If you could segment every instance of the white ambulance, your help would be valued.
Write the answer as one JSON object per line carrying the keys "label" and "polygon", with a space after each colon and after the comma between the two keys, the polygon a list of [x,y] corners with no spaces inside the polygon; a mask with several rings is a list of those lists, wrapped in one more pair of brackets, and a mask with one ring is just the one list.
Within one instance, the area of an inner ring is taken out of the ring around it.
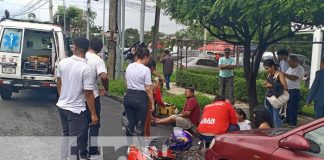
{"label": "white ambulance", "polygon": [[55,74],[59,61],[67,56],[65,39],[61,27],[50,23],[9,19],[2,19],[0,22],[0,93],[3,100],[10,100],[13,92],[17,93],[23,89],[47,89],[54,92],[56,91],[56,79]]}

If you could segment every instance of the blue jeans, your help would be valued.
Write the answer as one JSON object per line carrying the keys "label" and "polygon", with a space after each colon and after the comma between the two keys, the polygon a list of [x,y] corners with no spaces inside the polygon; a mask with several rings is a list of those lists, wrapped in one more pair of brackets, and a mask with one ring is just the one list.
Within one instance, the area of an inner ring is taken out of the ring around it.
{"label": "blue jeans", "polygon": [[166,82],[166,88],[169,89],[170,89],[170,79],[172,74],[168,75],[164,75]]}
{"label": "blue jeans", "polygon": [[300,90],[298,89],[289,89],[289,91],[288,91],[290,96],[287,107],[287,114],[286,121],[289,125],[296,126],[297,124],[297,119],[299,106],[300,98]]}
{"label": "blue jeans", "polygon": [[[127,90],[126,94],[124,97],[124,106],[127,116],[127,118],[129,122],[126,132],[126,136],[144,136],[144,126],[146,121],[148,106],[148,100],[149,100],[146,92],[145,91],[133,90]],[[137,130],[135,134],[135,126]]]}
{"label": "blue jeans", "polygon": [[279,113],[280,109],[277,109],[272,106],[266,98],[265,102],[265,106],[268,111],[269,111],[270,115],[271,116],[274,123],[274,127],[277,128],[281,128],[282,126],[282,121]]}
{"label": "blue jeans", "polygon": [[318,119],[324,117],[324,102],[321,102],[315,101],[314,107],[315,113],[315,118]]}
{"label": "blue jeans", "polygon": [[[201,141],[205,141],[206,145],[205,147],[208,148],[211,142],[215,137],[216,136],[209,136],[201,135],[200,133],[199,138]],[[238,125],[236,125],[230,124],[228,128],[227,133],[230,132],[239,131],[240,129]]]}

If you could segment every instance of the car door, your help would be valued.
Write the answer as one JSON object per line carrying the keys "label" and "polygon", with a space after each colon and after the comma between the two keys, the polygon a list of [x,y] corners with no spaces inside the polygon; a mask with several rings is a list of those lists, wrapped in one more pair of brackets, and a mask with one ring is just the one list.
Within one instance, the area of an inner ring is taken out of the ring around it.
{"label": "car door", "polygon": [[308,151],[296,151],[294,152],[287,149],[281,148],[280,148],[273,153],[271,157],[271,160],[306,160],[304,159],[311,160],[323,160],[324,158],[324,128],[323,124],[321,124],[316,128],[312,128],[312,130],[309,130],[305,131],[304,138],[305,138],[309,141],[311,145],[311,149]]}
{"label": "car door", "polygon": [[15,78],[20,79],[21,77],[21,60],[22,46],[23,34],[24,30],[20,28],[15,28],[3,27],[0,32],[0,77],[3,78]]}

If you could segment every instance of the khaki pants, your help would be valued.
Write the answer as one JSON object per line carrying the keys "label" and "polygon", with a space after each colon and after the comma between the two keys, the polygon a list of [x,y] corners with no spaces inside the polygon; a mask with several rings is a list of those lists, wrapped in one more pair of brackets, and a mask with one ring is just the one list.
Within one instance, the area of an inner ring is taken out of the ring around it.
{"label": "khaki pants", "polygon": [[171,116],[173,117],[169,117],[172,118],[174,117],[176,120],[176,126],[184,129],[189,129],[195,126],[194,123],[193,125],[189,118],[184,118],[179,116],[173,115]]}

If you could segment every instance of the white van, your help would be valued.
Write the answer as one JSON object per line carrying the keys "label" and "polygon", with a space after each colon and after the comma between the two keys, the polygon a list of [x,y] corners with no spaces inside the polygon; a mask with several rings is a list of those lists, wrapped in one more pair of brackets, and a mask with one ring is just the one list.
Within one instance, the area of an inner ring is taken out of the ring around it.
{"label": "white van", "polygon": [[56,91],[56,79],[55,74],[57,66],[60,60],[66,57],[64,37],[61,27],[55,25],[50,23],[45,23],[32,21],[28,21],[9,19],[2,19],[0,22],[0,93],[3,100],[11,99],[13,91],[17,93],[22,89],[48,89],[52,91]]}

